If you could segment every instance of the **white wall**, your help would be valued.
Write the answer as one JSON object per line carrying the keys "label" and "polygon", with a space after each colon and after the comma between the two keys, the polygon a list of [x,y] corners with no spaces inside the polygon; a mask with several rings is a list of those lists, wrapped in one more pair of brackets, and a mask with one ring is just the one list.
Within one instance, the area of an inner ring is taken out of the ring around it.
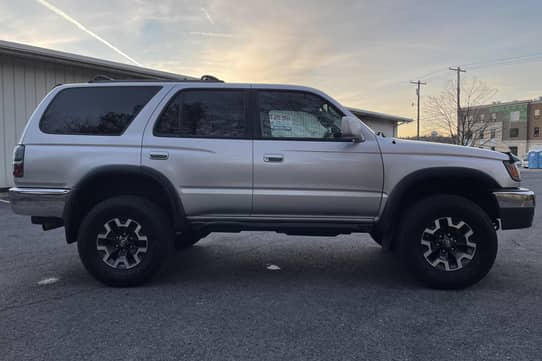
{"label": "white wall", "polygon": [[381,132],[387,137],[397,137],[397,128],[396,123],[392,121],[382,120],[380,119],[376,120],[366,119],[362,119],[364,123],[372,129],[376,133]]}
{"label": "white wall", "polygon": [[81,67],[48,62],[39,59],[29,60],[7,55],[0,55],[0,188],[4,188],[12,185],[12,152],[19,139],[28,119],[39,102],[58,83],[87,82],[98,74],[115,75],[108,71],[93,70],[87,67]]}

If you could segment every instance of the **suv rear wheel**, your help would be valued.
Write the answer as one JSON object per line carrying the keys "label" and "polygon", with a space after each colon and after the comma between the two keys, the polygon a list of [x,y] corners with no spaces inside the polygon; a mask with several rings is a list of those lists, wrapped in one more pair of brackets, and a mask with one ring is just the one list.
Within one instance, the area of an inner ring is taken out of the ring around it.
{"label": "suv rear wheel", "polygon": [[431,287],[447,289],[465,288],[478,282],[489,272],[495,260],[497,251],[497,236],[492,222],[485,212],[477,205],[468,199],[451,195],[440,195],[424,199],[415,204],[404,213],[399,233],[399,248],[401,256],[416,278]]}
{"label": "suv rear wheel", "polygon": [[78,249],[80,257],[85,267],[95,278],[104,283],[113,286],[135,286],[143,283],[156,274],[164,263],[174,236],[173,230],[168,218],[162,209],[152,202],[144,198],[135,196],[121,196],[108,199],[96,205],[85,217],[80,227],[78,237]]}

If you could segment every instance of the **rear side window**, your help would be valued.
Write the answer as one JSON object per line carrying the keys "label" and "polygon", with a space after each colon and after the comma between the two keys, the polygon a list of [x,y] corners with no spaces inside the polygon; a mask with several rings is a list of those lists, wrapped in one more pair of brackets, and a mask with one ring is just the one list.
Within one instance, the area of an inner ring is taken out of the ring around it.
{"label": "rear side window", "polygon": [[246,105],[246,90],[226,89],[192,89],[181,91],[175,95],[166,107],[158,120],[154,130],[155,136],[170,137],[226,138],[247,138]]}
{"label": "rear side window", "polygon": [[161,87],[151,86],[144,87],[128,86],[113,87],[92,87],[70,88],[61,91],[52,101],[45,112],[40,122],[41,131],[51,134],[94,135],[114,136],[122,134],[141,110],[155,94],[159,91]]}

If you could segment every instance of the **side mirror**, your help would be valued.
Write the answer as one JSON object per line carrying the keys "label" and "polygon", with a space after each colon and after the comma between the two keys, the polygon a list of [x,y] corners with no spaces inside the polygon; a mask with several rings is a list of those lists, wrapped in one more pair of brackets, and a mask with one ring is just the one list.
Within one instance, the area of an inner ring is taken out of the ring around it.
{"label": "side mirror", "polygon": [[353,142],[360,142],[364,140],[362,132],[362,126],[361,122],[358,118],[351,116],[343,116],[341,123],[341,128],[342,138],[351,138]]}

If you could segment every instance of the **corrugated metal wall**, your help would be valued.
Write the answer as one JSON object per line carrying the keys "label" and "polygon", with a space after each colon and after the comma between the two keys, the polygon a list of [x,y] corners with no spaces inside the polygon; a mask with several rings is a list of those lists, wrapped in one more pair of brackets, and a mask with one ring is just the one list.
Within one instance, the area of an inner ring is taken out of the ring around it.
{"label": "corrugated metal wall", "polygon": [[20,137],[26,123],[36,106],[49,91],[58,83],[86,82],[99,74],[114,76],[118,74],[106,71],[93,70],[87,67],[80,67],[43,61],[38,59],[34,60],[19,58],[14,56],[0,55],[0,185],[0,189],[13,185],[11,173],[12,152]]}

